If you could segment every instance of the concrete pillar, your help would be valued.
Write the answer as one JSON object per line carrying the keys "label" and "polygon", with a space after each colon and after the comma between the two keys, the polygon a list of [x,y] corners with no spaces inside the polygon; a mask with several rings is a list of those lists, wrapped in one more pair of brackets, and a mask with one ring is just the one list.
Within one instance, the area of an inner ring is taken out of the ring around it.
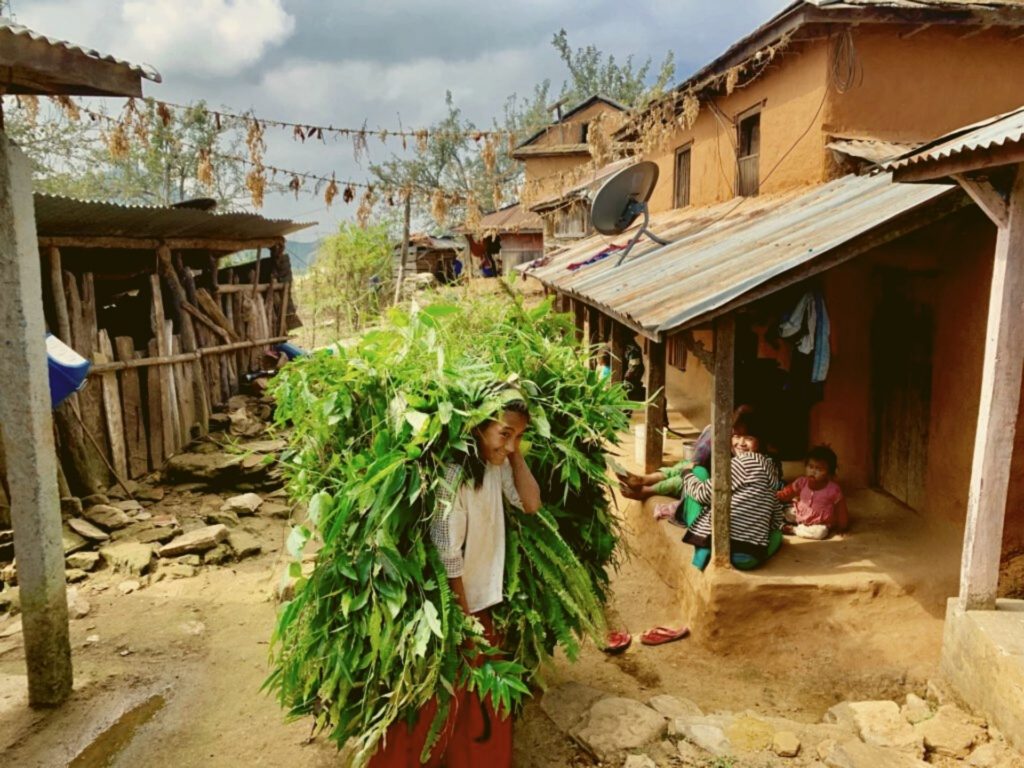
{"label": "concrete pillar", "polygon": [[61,519],[46,356],[44,344],[45,327],[42,300],[42,283],[33,205],[30,166],[24,155],[0,132],[0,329],[0,419],[2,423],[21,602],[30,701],[31,706],[53,706],[65,701],[73,685],[65,585]]}

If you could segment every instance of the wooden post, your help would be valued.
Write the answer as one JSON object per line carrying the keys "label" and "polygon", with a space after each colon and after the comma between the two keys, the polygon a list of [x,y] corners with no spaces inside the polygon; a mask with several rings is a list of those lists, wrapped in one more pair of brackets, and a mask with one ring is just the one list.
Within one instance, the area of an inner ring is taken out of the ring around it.
{"label": "wooden post", "polygon": [[48,271],[50,291],[54,307],[54,314],[56,321],[56,326],[53,330],[60,340],[70,346],[72,342],[71,338],[70,323],[66,299],[64,292],[60,250],[52,246],[48,251]]}
{"label": "wooden post", "polygon": [[664,431],[667,421],[665,386],[666,364],[666,347],[664,342],[647,341],[648,356],[646,371],[646,386],[648,401],[645,412],[646,435],[645,452],[645,472],[652,472],[662,466],[663,456]]}
{"label": "wooden post", "polygon": [[712,411],[713,434],[712,469],[713,496],[712,501],[712,536],[713,562],[720,567],[731,567],[730,552],[731,466],[731,456],[732,416],[734,408],[734,376],[735,320],[733,314],[727,314],[715,319],[714,370],[714,396]]}
{"label": "wooden post", "polygon": [[578,342],[582,342],[584,338],[584,330],[586,305],[577,299],[569,299],[571,305],[575,324],[575,334]]}
{"label": "wooden post", "polygon": [[[158,404],[161,413],[160,434],[162,438],[161,457],[159,463],[173,455],[176,449],[175,433],[177,432],[172,403],[176,400],[172,376],[169,368],[163,366],[158,368],[160,383],[160,400]],[[165,322],[159,274],[150,274],[151,296],[151,329],[157,345],[157,355],[168,357],[171,353],[171,340],[165,332]],[[154,426],[151,421],[151,431]],[[154,463],[158,463],[155,456]]]}
{"label": "wooden post", "polygon": [[587,335],[591,356],[591,366],[596,367],[597,362],[596,351],[602,342],[600,331],[600,326],[602,314],[598,309],[592,306],[587,306]]}
{"label": "wooden post", "polygon": [[[147,439],[143,417],[138,371],[134,369],[125,369],[120,375],[123,414],[128,465],[128,476],[132,478],[138,477],[148,472],[147,449],[146,445]],[[135,354],[132,337],[115,337],[114,343],[118,360],[125,362],[135,359]]]}
{"label": "wooden post", "polygon": [[31,168],[27,159],[0,131],[0,286],[0,328],[5,329],[0,344],[0,419],[5,462],[19,583],[29,704],[35,707],[55,706],[66,700],[72,689],[73,675],[69,635],[60,505],[44,339],[45,327],[42,299],[43,288],[32,194]]}
{"label": "wooden post", "polygon": [[403,224],[403,237],[399,269],[395,285],[394,304],[399,302],[403,283],[406,263],[408,256],[410,241],[411,194],[406,192],[404,205]]}
{"label": "wooden post", "polygon": [[961,570],[959,605],[962,610],[989,610],[995,608],[1001,556],[1003,532],[1024,361],[1024,344],[1018,334],[1024,302],[1024,169],[1019,165],[1008,204],[1007,225],[998,229],[991,283],[978,418],[971,473]]}
{"label": "wooden post", "polygon": [[628,339],[628,330],[623,324],[611,318],[611,381],[616,383],[624,381],[625,365],[625,352]]}
{"label": "wooden post", "polygon": [[[112,372],[101,375],[101,389],[104,407],[106,431],[110,446],[110,455],[117,479],[128,478],[128,465],[123,416],[117,374]],[[94,358],[97,363],[114,362],[113,348],[107,332],[104,328],[97,333],[97,350]]]}

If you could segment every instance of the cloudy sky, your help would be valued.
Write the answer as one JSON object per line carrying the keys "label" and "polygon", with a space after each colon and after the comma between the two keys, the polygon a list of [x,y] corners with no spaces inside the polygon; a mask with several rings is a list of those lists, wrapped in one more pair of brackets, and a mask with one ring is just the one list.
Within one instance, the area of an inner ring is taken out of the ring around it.
{"label": "cloudy sky", "polygon": [[[521,0],[505,3],[458,0],[380,0],[356,3],[345,0],[10,0],[16,21],[43,33],[156,67],[163,76],[163,84],[145,83],[146,94],[181,104],[205,98],[208,104],[294,122],[351,126],[390,127],[427,125],[444,115],[444,92],[449,89],[467,116],[485,127],[510,93],[530,94],[534,83],[550,77],[558,86],[567,76],[550,42],[554,33],[565,27],[573,48],[593,44],[617,57],[654,58],[654,70],[669,49],[675,53],[680,80],[787,5],[789,0],[589,0]],[[296,170],[360,180],[366,174],[353,160],[350,142],[298,144],[285,131],[267,133],[268,163]],[[262,213],[321,222],[300,237],[309,239],[334,230],[340,219],[352,216],[354,207],[337,202],[329,211],[319,199],[306,193],[296,200],[289,195],[268,197]],[[389,152],[379,141],[370,141],[371,159],[384,159]]]}

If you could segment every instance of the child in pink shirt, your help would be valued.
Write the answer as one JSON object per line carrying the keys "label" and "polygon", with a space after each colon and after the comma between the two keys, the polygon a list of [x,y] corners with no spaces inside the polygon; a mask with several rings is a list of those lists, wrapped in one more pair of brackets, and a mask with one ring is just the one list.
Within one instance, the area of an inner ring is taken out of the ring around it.
{"label": "child in pink shirt", "polygon": [[787,523],[782,532],[803,538],[821,540],[829,537],[833,532],[845,530],[848,524],[848,513],[842,490],[834,478],[837,470],[837,458],[835,452],[827,445],[819,445],[810,450],[807,457],[805,474],[778,492],[777,497],[780,501],[793,503],[783,511]]}

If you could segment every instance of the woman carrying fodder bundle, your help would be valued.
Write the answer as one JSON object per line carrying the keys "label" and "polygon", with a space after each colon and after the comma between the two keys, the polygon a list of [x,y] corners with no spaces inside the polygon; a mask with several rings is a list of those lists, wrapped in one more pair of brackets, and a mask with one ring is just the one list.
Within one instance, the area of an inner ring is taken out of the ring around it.
{"label": "woman carrying fodder bundle", "polygon": [[[501,637],[496,633],[489,609],[502,601],[505,558],[505,503],[527,514],[535,514],[541,507],[540,488],[519,450],[523,435],[529,424],[528,406],[519,391],[506,386],[501,393],[506,399],[500,414],[473,429],[477,454],[469,456],[464,466],[449,463],[439,495],[430,533],[448,575],[450,586],[464,612],[480,620],[486,640],[494,647],[501,647]],[[456,692],[449,714],[427,766],[504,768],[512,763],[512,717],[507,713],[499,715],[490,699],[482,700],[477,693],[464,688]],[[415,724],[397,722],[388,730],[381,748],[370,761],[371,768],[401,768],[418,766],[438,705],[433,699],[419,714]]]}

